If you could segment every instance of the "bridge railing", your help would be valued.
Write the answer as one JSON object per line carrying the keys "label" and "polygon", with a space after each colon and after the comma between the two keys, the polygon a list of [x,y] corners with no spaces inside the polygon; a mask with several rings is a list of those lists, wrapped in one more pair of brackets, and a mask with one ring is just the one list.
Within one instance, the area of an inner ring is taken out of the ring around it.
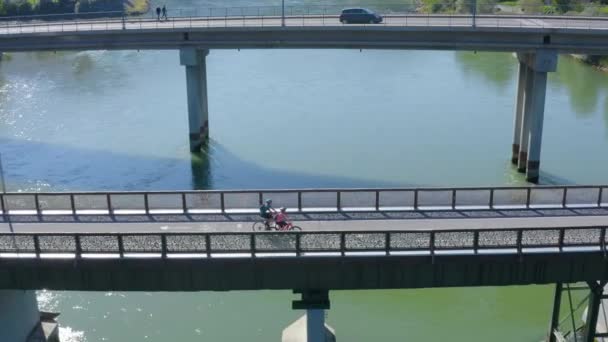
{"label": "bridge railing", "polygon": [[543,229],[533,228],[478,230],[439,230],[338,232],[222,233],[89,233],[82,234],[70,233],[37,234],[19,233],[12,234],[0,233],[0,258],[34,258],[55,257],[78,258],[129,258],[133,257],[174,258],[242,257],[247,258],[272,257],[343,256],[364,256],[423,255],[500,253],[521,254],[539,252],[553,252],[602,251],[606,253],[606,227],[600,226]]}
{"label": "bridge railing", "polygon": [[391,211],[444,210],[556,209],[608,207],[608,185],[596,186],[569,186],[430,188],[305,189],[237,190],[171,191],[129,192],[50,192],[28,193],[7,193],[0,195],[0,210],[2,214],[21,215],[94,215],[162,214],[244,214],[257,212],[261,204],[267,199],[272,199],[275,207],[286,207],[289,212]]}
{"label": "bridge railing", "polygon": [[[100,12],[0,17],[0,34],[34,33],[41,32],[59,32],[140,29],[248,27],[274,27],[283,25],[281,17],[285,16],[285,25],[293,27],[304,26],[343,26],[337,18],[344,6],[311,6],[286,6],[284,11],[280,6],[207,8],[168,8],[168,19],[157,20],[154,10],[143,16],[131,16],[114,12]],[[400,26],[432,26],[465,27],[477,26],[490,27],[527,27],[538,28],[558,26],[563,28],[600,29],[606,28],[599,19],[608,19],[608,6],[584,1],[557,6],[537,4],[511,6],[503,4],[482,5],[478,2],[466,1],[449,1],[426,5],[417,1],[392,4],[379,4],[359,5],[375,10],[385,18],[379,25]],[[558,24],[535,19],[548,19],[559,20]],[[365,24],[360,27],[376,27],[377,25]]]}

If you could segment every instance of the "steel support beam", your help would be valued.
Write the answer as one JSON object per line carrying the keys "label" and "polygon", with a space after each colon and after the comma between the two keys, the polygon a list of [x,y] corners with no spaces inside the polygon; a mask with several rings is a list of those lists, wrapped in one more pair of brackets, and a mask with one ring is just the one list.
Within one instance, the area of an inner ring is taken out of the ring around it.
{"label": "steel support beam", "polygon": [[563,283],[557,283],[555,287],[555,291],[554,296],[552,313],[549,330],[547,338],[547,342],[557,342],[554,332],[558,329],[559,322],[559,318],[563,288]]}
{"label": "steel support beam", "polygon": [[596,333],[598,316],[600,307],[602,301],[603,289],[606,284],[606,281],[598,282],[592,281],[594,282],[588,282],[590,289],[589,304],[588,304],[586,321],[584,331],[583,342],[594,342]]}

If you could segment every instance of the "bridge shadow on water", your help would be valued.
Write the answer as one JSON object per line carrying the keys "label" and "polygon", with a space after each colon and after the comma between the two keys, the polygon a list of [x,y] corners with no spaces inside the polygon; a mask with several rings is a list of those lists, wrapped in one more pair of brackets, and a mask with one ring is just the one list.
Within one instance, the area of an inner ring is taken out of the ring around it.
{"label": "bridge shadow on water", "polygon": [[390,187],[414,186],[412,184],[399,184],[391,182],[359,179],[342,176],[317,175],[303,172],[267,168],[252,162],[244,161],[218,142],[211,140],[200,153],[189,154],[185,145],[175,151],[175,157],[159,156],[88,148],[14,139],[0,138],[0,143],[6,181],[8,191],[96,191],[171,190],[240,189],[317,188]]}

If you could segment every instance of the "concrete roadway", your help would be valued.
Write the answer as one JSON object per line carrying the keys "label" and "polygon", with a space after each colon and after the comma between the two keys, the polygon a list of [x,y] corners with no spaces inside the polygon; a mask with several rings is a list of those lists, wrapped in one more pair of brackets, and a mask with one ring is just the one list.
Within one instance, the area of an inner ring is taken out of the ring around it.
{"label": "concrete roadway", "polygon": [[[295,224],[302,227],[303,231],[368,231],[372,230],[475,229],[485,229],[535,227],[542,228],[591,226],[608,226],[608,208],[595,208],[593,209],[557,209],[511,210],[453,211],[439,211],[324,213],[290,214]],[[90,233],[141,232],[252,232],[252,223],[257,220],[256,214],[228,214],[174,215],[79,215],[35,216],[13,215],[11,219],[14,232]],[[0,226],[0,232],[11,232],[6,216]]]}
{"label": "concrete roadway", "polygon": [[[286,18],[286,27],[300,27],[304,26],[315,27],[360,27],[364,26],[377,28],[390,27],[471,27],[474,19],[469,16],[456,16],[397,15],[386,17],[382,24],[355,25],[344,25],[339,22],[337,16],[312,16],[290,17]],[[177,18],[166,21],[159,21],[147,19],[129,19],[124,24],[124,28],[128,30],[150,29],[217,28],[232,27],[236,28],[251,27],[276,27],[281,25],[281,18],[274,17],[217,17]],[[543,28],[608,30],[608,19],[569,17],[571,18],[545,17],[482,16],[476,18],[476,26],[480,28],[527,28],[534,29]],[[74,20],[47,22],[9,22],[5,24],[0,24],[0,34],[22,34],[58,32],[123,30],[123,22],[119,19],[107,20]]]}

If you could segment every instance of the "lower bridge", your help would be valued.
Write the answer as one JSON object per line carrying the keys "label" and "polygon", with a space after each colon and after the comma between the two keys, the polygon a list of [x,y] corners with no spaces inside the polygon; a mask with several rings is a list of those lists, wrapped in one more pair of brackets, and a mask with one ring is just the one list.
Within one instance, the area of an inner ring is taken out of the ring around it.
{"label": "lower bridge", "polygon": [[[101,193],[9,193],[1,195],[3,221],[0,227],[0,290],[0,302],[6,303],[5,296],[15,303],[16,293],[38,289],[96,291],[176,291],[293,290],[302,294],[302,299],[293,303],[294,309],[307,309],[308,341],[321,341],[324,322],[322,312],[330,307],[329,291],[342,290],[545,284],[558,284],[548,338],[553,341],[559,333],[561,295],[565,284],[586,283],[589,291],[587,320],[582,330],[586,342],[603,335],[595,330],[608,273],[607,243],[608,215],[604,186],[578,187],[472,188],[254,190],[169,192]],[[259,203],[271,196],[276,204],[288,207],[291,215],[304,229],[300,232],[254,232],[251,228]]]}

